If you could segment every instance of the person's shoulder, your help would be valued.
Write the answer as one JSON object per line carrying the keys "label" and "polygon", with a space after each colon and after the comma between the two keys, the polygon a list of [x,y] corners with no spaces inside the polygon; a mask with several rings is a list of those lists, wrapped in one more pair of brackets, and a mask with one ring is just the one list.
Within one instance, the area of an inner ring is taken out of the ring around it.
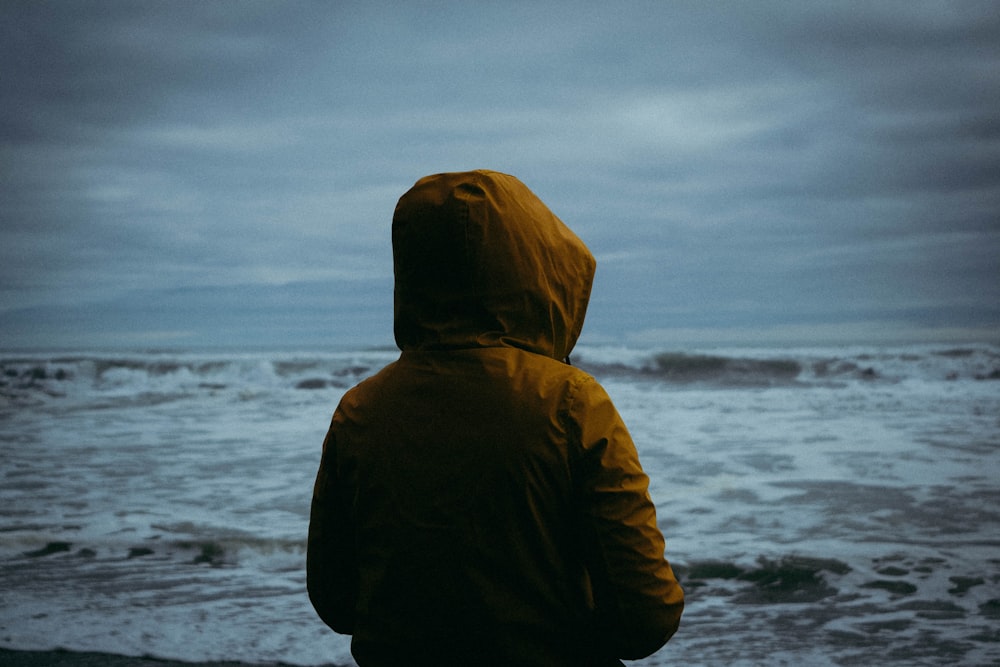
{"label": "person's shoulder", "polygon": [[363,380],[346,390],[340,402],[356,402],[381,391],[381,388],[397,373],[396,368],[399,362],[395,361],[390,363]]}
{"label": "person's shoulder", "polygon": [[531,367],[531,373],[537,381],[545,385],[554,386],[559,385],[565,388],[566,392],[571,395],[582,390],[587,390],[593,386],[599,386],[597,380],[587,371],[563,361],[542,355],[526,353],[527,364]]}

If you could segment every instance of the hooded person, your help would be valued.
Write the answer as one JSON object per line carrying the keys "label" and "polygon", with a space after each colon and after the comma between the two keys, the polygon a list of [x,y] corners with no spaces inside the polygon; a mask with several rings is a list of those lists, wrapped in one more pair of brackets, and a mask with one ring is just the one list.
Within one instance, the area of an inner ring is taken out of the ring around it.
{"label": "hooded person", "polygon": [[399,200],[392,223],[395,283],[394,335],[401,352],[399,359],[346,393],[336,409],[325,442],[313,493],[307,557],[308,593],[317,613],[335,632],[352,635],[352,653],[360,667],[423,665],[576,667],[620,664],[617,659],[643,658],[661,648],[677,630],[683,607],[683,593],[664,555],[664,542],[633,441],[608,395],[590,375],[568,364],[568,356],[581,333],[596,263],[585,245],[516,177],[480,170],[423,177]]}

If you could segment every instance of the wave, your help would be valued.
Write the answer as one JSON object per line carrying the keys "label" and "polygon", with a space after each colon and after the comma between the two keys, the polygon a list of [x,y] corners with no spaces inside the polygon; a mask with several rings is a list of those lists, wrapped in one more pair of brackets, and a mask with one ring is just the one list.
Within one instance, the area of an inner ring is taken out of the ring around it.
{"label": "wave", "polygon": [[63,404],[77,402],[88,408],[146,406],[201,396],[224,396],[238,401],[256,398],[262,393],[287,390],[346,389],[370,375],[396,356],[385,351],[297,355],[292,353],[226,354],[147,353],[124,356],[92,354],[71,355],[10,355],[0,359],[0,408],[41,406],[55,402]]}
{"label": "wave", "polygon": [[635,353],[619,353],[619,359],[597,349],[584,350],[578,356],[577,364],[597,376],[654,380],[666,383],[723,387],[820,386],[836,386],[851,382],[898,382],[908,380],[931,382],[948,382],[964,380],[984,381],[1000,379],[1000,347],[982,346],[962,348],[905,348],[893,350],[810,350],[776,353],[769,350],[739,350],[723,353],[705,353],[674,351]]}
{"label": "wave", "polygon": [[651,372],[660,377],[675,381],[714,380],[727,384],[739,385],[752,384],[773,384],[796,380],[802,372],[802,365],[798,360],[781,358],[773,359],[753,359],[679,353],[661,353],[653,358]]}
{"label": "wave", "polygon": [[776,561],[763,557],[759,558],[756,566],[749,567],[726,561],[696,561],[686,565],[675,565],[676,572],[689,594],[696,589],[710,587],[713,583],[726,582],[737,582],[741,584],[736,591],[727,595],[734,604],[748,604],[812,603],[841,594],[830,580],[853,571],[848,564],[839,560],[798,556],[786,556]]}
{"label": "wave", "polygon": [[[231,395],[236,401],[270,391],[346,390],[396,358],[398,352],[391,350],[369,350],[346,353],[204,353],[140,353],[124,356],[91,354],[69,355],[9,355],[0,359],[0,407],[20,407],[80,399],[89,407],[120,407],[130,404],[149,405],[205,395]],[[916,380],[928,382],[1000,380],[1000,347],[983,345],[955,348],[912,347],[885,349],[804,350],[777,353],[765,350],[733,350],[721,352],[664,351],[591,346],[578,350],[573,362],[599,378],[624,378],[687,385],[696,384],[719,387],[828,386],[836,383]]]}
{"label": "wave", "polygon": [[221,529],[187,523],[154,525],[149,528],[150,536],[132,539],[122,536],[80,535],[70,536],[58,526],[6,526],[0,533],[0,557],[4,560],[10,576],[15,564],[19,563],[30,570],[32,563],[55,560],[59,561],[117,563],[128,561],[168,562],[216,568],[231,568],[253,562],[259,567],[264,563],[270,563],[265,569],[300,568],[305,556],[305,536],[293,539],[261,536],[242,531]]}

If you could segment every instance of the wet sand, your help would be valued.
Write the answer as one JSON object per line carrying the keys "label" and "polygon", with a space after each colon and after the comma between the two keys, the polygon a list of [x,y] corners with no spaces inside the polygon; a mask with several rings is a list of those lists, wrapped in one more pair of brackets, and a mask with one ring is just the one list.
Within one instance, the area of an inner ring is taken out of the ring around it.
{"label": "wet sand", "polygon": [[[0,649],[0,665],[7,667],[289,667],[283,663],[250,663],[227,661],[198,662],[194,663],[160,659],[149,657],[132,657],[98,653],[66,651],[59,650],[49,651],[20,651]],[[325,667],[338,667],[331,663]]]}

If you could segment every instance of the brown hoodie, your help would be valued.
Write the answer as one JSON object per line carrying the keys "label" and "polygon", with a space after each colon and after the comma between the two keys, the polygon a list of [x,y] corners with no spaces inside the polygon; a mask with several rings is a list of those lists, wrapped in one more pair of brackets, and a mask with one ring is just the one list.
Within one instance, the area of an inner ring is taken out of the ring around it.
{"label": "brown hoodie", "polygon": [[664,556],[664,543],[633,442],[607,394],[591,376],[561,361],[569,355],[582,329],[596,263],[585,245],[525,186],[512,176],[482,170],[425,177],[400,199],[393,220],[396,341],[402,351],[399,360],[345,394],[333,416],[314,490],[308,552],[308,593],[320,617],[337,632],[353,634],[352,651],[359,665],[498,665],[547,667],[616,664],[615,658],[637,659],[658,650],[677,630],[684,596]]}

